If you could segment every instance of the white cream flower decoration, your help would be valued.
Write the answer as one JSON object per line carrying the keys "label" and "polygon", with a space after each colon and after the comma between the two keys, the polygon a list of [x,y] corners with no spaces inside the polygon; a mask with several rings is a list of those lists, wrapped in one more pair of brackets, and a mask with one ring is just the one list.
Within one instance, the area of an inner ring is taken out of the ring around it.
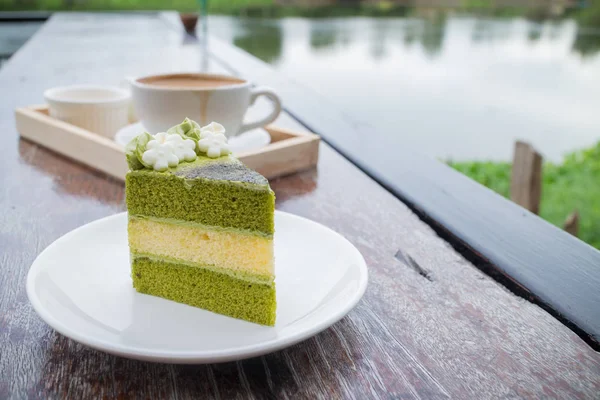
{"label": "white cream flower decoration", "polygon": [[193,161],[196,159],[196,155],[195,148],[196,144],[193,140],[189,139],[185,139],[177,134],[168,134],[164,143],[168,143],[172,145],[174,154],[178,157],[179,161]]}
{"label": "white cream flower decoration", "polygon": [[142,156],[142,161],[147,164],[152,166],[155,171],[164,171],[171,167],[176,167],[179,163],[179,159],[176,154],[172,143],[168,142],[167,139],[169,135],[164,132],[162,132],[155,135],[153,140],[151,140],[147,143],[146,150]]}
{"label": "white cream flower decoration", "polygon": [[224,135],[226,133],[224,126],[214,121],[209,124],[203,127],[201,127],[200,132],[200,138],[202,138],[208,135],[209,134],[219,134],[219,133]]}
{"label": "white cream flower decoration", "polygon": [[201,152],[205,152],[209,158],[215,158],[226,155],[231,153],[225,134],[224,136],[225,130],[222,125],[212,121],[209,125],[201,128],[200,139],[198,143],[198,147]]}

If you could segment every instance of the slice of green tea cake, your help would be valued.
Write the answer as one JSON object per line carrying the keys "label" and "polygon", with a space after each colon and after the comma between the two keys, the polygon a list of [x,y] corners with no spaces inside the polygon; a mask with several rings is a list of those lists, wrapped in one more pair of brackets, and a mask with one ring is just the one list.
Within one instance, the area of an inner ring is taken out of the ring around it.
{"label": "slice of green tea cake", "polygon": [[133,285],[138,292],[157,296],[240,319],[271,326],[275,323],[276,302],[273,247],[275,197],[266,178],[246,166],[230,154],[223,127],[215,122],[201,128],[193,121],[186,119],[181,124],[153,136],[145,132],[133,139],[126,148],[127,159],[130,169],[126,177],[126,203],[129,215],[128,229]]}

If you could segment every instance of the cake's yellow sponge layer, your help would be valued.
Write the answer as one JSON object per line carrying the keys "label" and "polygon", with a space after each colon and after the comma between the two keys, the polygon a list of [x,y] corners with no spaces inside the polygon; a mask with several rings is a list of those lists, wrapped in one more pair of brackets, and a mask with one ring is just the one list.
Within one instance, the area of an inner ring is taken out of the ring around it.
{"label": "cake's yellow sponge layer", "polygon": [[128,227],[129,244],[131,252],[139,254],[149,254],[201,265],[210,265],[223,269],[229,269],[236,272],[249,273],[271,278],[273,274],[273,243],[272,238],[227,230],[216,230],[209,227],[198,225],[179,224],[130,216]]}

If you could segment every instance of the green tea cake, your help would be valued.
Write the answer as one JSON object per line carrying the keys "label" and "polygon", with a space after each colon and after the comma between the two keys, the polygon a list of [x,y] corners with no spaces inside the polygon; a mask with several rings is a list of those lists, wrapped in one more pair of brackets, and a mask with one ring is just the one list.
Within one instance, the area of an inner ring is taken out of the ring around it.
{"label": "green tea cake", "polygon": [[127,159],[130,169],[126,177],[126,203],[129,215],[128,230],[133,285],[138,292],[161,297],[232,317],[271,326],[275,323],[276,300],[273,247],[275,197],[266,178],[246,166],[230,154],[223,128],[220,124],[212,123],[202,128],[193,121],[186,119],[181,124],[153,136],[145,132],[133,139],[126,148]]}

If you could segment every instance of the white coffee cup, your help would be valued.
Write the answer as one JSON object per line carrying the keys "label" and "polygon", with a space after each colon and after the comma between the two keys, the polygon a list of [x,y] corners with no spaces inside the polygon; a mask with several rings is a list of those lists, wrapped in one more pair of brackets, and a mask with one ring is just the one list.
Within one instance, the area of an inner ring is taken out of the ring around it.
{"label": "white coffee cup", "polygon": [[130,94],[125,90],[116,87],[93,85],[74,85],[49,89],[44,92],[44,97],[49,106],[49,112],[50,116],[112,139],[117,131],[129,123],[128,115],[130,100]]}
{"label": "white coffee cup", "polygon": [[[225,127],[227,136],[234,136],[243,132],[263,126],[274,121],[281,111],[281,101],[274,91],[265,87],[253,88],[250,82],[230,76],[212,74],[190,73],[182,73],[148,76],[134,79],[129,78],[135,113],[140,120],[144,128],[151,133],[165,131],[172,126],[177,124],[187,117],[203,125],[216,121]],[[269,114],[259,120],[244,124],[244,116],[249,108],[259,96],[264,96],[273,101],[273,108]]]}

